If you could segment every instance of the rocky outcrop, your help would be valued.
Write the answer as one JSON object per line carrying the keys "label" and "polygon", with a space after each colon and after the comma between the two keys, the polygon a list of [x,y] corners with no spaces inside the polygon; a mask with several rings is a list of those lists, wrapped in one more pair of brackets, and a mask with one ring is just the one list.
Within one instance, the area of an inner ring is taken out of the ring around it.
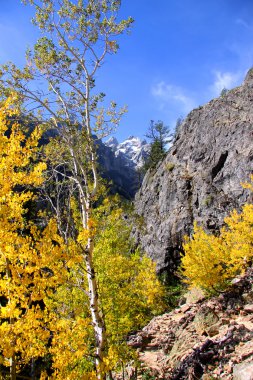
{"label": "rocky outcrop", "polygon": [[153,171],[149,171],[144,178],[142,186],[136,196],[135,205],[136,212],[140,217],[141,225],[134,233],[137,240],[147,254],[157,262],[158,271],[172,271],[177,267],[182,246],[183,236],[191,234],[194,221],[203,225],[208,229],[213,231],[219,229],[223,223],[223,219],[234,208],[239,209],[241,205],[251,199],[250,192],[242,188],[241,183],[248,180],[253,167],[253,70],[250,70],[243,85],[230,91],[222,97],[213,100],[203,106],[193,110],[180,126],[173,144],[164,160]]}
{"label": "rocky outcrop", "polygon": [[[204,380],[219,379],[230,380],[234,379],[241,380],[253,380],[253,294],[252,289],[253,271],[251,267],[244,276],[237,278],[229,291],[217,297],[206,299],[199,297],[195,303],[188,302],[169,313],[156,317],[142,330],[129,338],[128,345],[137,350],[139,359],[142,364],[142,369],[139,373],[149,373],[151,379],[172,380]],[[142,379],[141,374],[138,378]]]}

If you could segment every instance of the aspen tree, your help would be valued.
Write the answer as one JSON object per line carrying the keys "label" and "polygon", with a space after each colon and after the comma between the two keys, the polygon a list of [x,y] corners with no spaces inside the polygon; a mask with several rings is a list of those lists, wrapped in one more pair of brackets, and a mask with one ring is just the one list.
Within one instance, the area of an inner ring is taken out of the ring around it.
{"label": "aspen tree", "polygon": [[[191,286],[200,287],[208,293],[215,293],[223,290],[229,287],[231,281],[235,276],[243,273],[253,258],[253,203],[243,205],[241,213],[234,209],[224,220],[225,225],[220,231],[218,236],[206,232],[203,228],[195,224],[194,233],[191,239],[187,237],[185,241],[184,248],[185,254],[182,258],[181,270],[186,279],[186,282]],[[252,191],[253,188],[252,183],[243,184],[244,187]],[[253,175],[250,179],[253,180]]]}
{"label": "aspen tree", "polygon": [[[27,52],[27,65],[21,70],[13,64],[5,65],[2,70],[1,80],[4,88],[17,91],[26,103],[26,111],[33,119],[42,120],[50,126],[58,130],[58,140],[54,142],[54,157],[53,164],[55,172],[62,176],[62,167],[65,167],[65,178],[72,183],[78,196],[78,203],[83,231],[80,232],[79,242],[83,252],[83,260],[86,266],[90,310],[96,341],[96,362],[97,378],[104,379],[103,364],[106,339],[104,320],[99,302],[96,276],[93,259],[94,239],[91,212],[100,190],[100,183],[97,167],[96,145],[94,135],[104,136],[118,122],[123,110],[117,111],[117,104],[113,101],[108,108],[98,106],[104,97],[103,93],[95,94],[95,78],[106,57],[117,52],[118,48],[117,37],[128,30],[133,19],[119,20],[118,13],[120,6],[120,0],[27,0],[23,2],[32,5],[35,9],[34,23],[39,29],[42,36],[35,45],[33,49]],[[37,88],[37,82],[45,84]],[[58,227],[63,228],[59,221],[60,215],[58,221]]]}
{"label": "aspen tree", "polygon": [[[94,266],[97,277],[100,306],[103,313],[107,340],[106,353],[103,364],[103,371],[108,374],[119,371],[131,360],[136,359],[136,354],[127,344],[127,336],[132,332],[142,327],[155,315],[163,311],[163,289],[156,276],[155,264],[136,249],[130,237],[131,225],[129,218],[125,219],[126,211],[117,197],[109,197],[104,199],[101,205],[94,210],[92,216],[94,235]],[[56,314],[52,319],[51,330],[53,334],[50,350],[53,362],[54,376],[58,379],[91,379],[95,374],[91,372],[93,368],[94,338],[92,332],[87,294],[87,283],[83,283],[82,273],[80,269],[80,262],[74,261],[68,263],[69,269],[69,276],[67,281],[58,288],[53,297],[47,300],[47,308]],[[79,248],[73,240],[72,251]],[[87,239],[87,235],[83,232],[82,239]]]}

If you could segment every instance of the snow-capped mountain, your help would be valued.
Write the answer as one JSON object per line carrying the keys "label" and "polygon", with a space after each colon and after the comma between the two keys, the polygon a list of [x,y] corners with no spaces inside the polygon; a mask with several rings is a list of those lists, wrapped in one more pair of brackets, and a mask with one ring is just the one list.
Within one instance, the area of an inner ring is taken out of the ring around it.
{"label": "snow-capped mountain", "polygon": [[141,184],[145,171],[139,170],[143,165],[147,159],[150,146],[146,141],[136,137],[131,136],[120,144],[115,136],[104,142],[100,140],[97,141],[98,147],[98,153],[101,173],[103,177],[111,182],[111,190],[119,193],[129,199],[133,199]]}
{"label": "snow-capped mountain", "polygon": [[105,140],[105,145],[111,148],[114,152],[116,151],[117,147],[119,144],[118,140],[114,137],[109,138],[106,142]]}
{"label": "snow-capped mountain", "polygon": [[118,143],[118,140],[114,137],[112,137],[104,143],[104,144],[112,149],[116,157],[124,157],[128,166],[135,167],[133,168],[138,169],[142,167],[146,160],[150,149],[150,144],[147,143],[146,140],[142,140],[138,137],[130,136],[125,140],[121,143]]}

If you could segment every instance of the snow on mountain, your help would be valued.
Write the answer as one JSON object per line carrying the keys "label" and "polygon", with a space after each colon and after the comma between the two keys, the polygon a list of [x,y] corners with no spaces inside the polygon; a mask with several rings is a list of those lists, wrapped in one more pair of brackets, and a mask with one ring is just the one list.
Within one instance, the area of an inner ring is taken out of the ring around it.
{"label": "snow on mountain", "polygon": [[112,137],[108,139],[105,143],[105,145],[109,147],[115,152],[117,148],[118,144],[119,146],[118,140],[114,137]]}
{"label": "snow on mountain", "polygon": [[104,143],[108,146],[113,150],[116,157],[124,157],[128,165],[138,169],[142,167],[146,160],[150,149],[150,144],[147,143],[146,140],[142,140],[138,137],[130,136],[120,144],[115,137],[112,137]]}

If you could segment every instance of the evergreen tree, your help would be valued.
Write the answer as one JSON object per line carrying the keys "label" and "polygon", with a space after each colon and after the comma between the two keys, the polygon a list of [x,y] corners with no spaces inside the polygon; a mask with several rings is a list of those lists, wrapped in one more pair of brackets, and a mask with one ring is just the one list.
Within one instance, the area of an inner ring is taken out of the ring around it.
{"label": "evergreen tree", "polygon": [[162,121],[155,122],[151,120],[150,126],[146,135],[145,136],[150,140],[151,144],[151,146],[149,154],[147,161],[144,166],[144,169],[147,170],[150,168],[154,168],[165,156],[166,152],[166,146],[171,140],[171,136],[172,136],[168,127],[164,125]]}

